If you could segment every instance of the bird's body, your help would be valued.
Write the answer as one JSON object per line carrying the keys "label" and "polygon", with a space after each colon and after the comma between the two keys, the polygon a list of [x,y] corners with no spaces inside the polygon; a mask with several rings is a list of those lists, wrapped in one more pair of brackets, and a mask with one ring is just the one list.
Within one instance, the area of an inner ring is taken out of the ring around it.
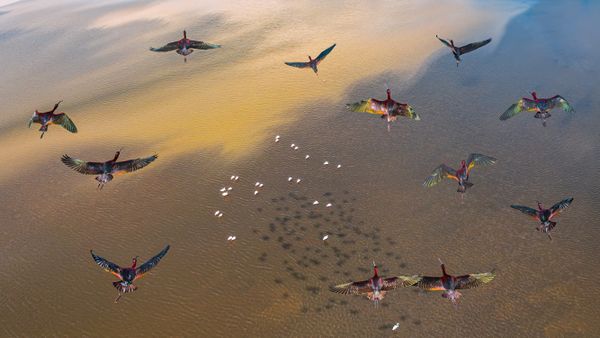
{"label": "bird's body", "polygon": [[157,158],[156,154],[149,157],[117,162],[120,152],[121,151],[117,151],[113,159],[105,162],[87,162],[77,159],[72,158],[65,154],[61,159],[62,162],[69,167],[83,174],[96,175],[95,179],[99,182],[98,187],[100,189],[114,178],[114,175],[124,174],[138,170],[146,166],[152,162]]}
{"label": "bird's body", "polygon": [[344,294],[363,295],[373,302],[377,303],[383,299],[388,291],[401,287],[405,287],[410,286],[418,282],[417,276],[398,276],[385,278],[378,275],[378,268],[374,262],[374,274],[370,279],[362,281],[341,284],[330,287],[330,291],[337,293]]}
{"label": "bird's body", "polygon": [[101,257],[94,254],[94,253],[91,249],[90,252],[94,261],[106,271],[111,273],[120,279],[117,281],[113,282],[113,286],[118,290],[118,296],[115,302],[117,302],[123,294],[137,290],[137,286],[132,283],[141,277],[155,267],[168,251],[170,247],[168,244],[163,250],[143,264],[137,268],[137,261],[138,257],[133,258],[131,267],[126,267],[124,268]]}
{"label": "bird's body", "polygon": [[390,89],[387,89],[387,98],[383,101],[372,98],[351,104],[347,104],[346,108],[351,111],[356,112],[365,112],[371,114],[378,115],[386,119],[388,123],[396,120],[398,116],[402,116],[416,120],[420,120],[419,116],[409,104],[397,102],[391,98],[391,93]]}
{"label": "bird's body", "polygon": [[547,234],[550,240],[552,239],[550,232],[553,230],[557,223],[552,220],[553,218],[557,216],[573,202],[573,198],[569,197],[555,204],[551,207],[547,209],[542,206],[542,205],[539,201],[536,209],[525,206],[517,205],[511,205],[511,207],[524,213],[532,217],[540,223],[536,228],[537,230]]}
{"label": "bird's body", "polygon": [[318,76],[318,67],[317,67],[324,58],[335,48],[336,44],[333,44],[333,45],[323,51],[314,59],[310,56],[308,56],[309,61],[307,62],[285,62],[286,65],[298,68],[311,68],[316,75]]}
{"label": "bird's body", "polygon": [[490,282],[495,276],[495,272],[480,273],[457,276],[450,275],[446,273],[445,267],[444,263],[440,261],[442,272],[442,276],[438,277],[421,276],[419,281],[414,286],[430,291],[443,291],[442,297],[449,299],[456,306],[458,299],[463,295],[457,290],[473,288]]}
{"label": "bird's body", "polygon": [[28,127],[31,127],[32,123],[37,123],[41,125],[39,130],[41,133],[40,138],[42,138],[47,131],[49,126],[53,124],[62,126],[63,128],[72,133],[77,133],[77,129],[74,123],[65,113],[61,113],[55,114],[55,112],[62,101],[58,101],[52,110],[45,112],[40,112],[36,110],[28,122]]}
{"label": "bird's body", "polygon": [[436,35],[436,38],[439,40],[450,49],[456,61],[457,68],[461,60],[461,55],[468,53],[484,46],[491,42],[492,39],[490,38],[482,41],[471,43],[461,47],[455,46],[452,39],[448,41],[443,39]]}
{"label": "bird's body", "polygon": [[474,184],[469,182],[470,172],[475,166],[488,165],[494,164],[497,160],[495,158],[480,154],[473,153],[469,155],[468,160],[462,160],[460,168],[456,170],[444,164],[442,164],[436,168],[428,178],[424,181],[423,185],[426,187],[430,187],[437,184],[444,179],[447,178],[453,179],[457,181],[459,186],[457,192],[463,193]]}
{"label": "bird's body", "polygon": [[171,42],[159,48],[150,48],[151,51],[160,52],[176,51],[177,54],[184,56],[184,62],[188,61],[186,57],[194,51],[194,49],[204,49],[202,50],[220,48],[221,46],[219,45],[208,43],[201,41],[191,40],[187,38],[187,34],[185,30],[183,32],[183,38],[177,41]]}
{"label": "bird's body", "polygon": [[551,117],[550,111],[556,108],[561,109],[566,112],[573,113],[575,112],[571,105],[562,96],[558,95],[548,98],[538,98],[536,92],[531,92],[532,99],[523,97],[516,103],[510,106],[499,118],[501,120],[506,120],[524,111],[535,113],[535,118],[542,119],[543,126],[546,126],[546,119]]}

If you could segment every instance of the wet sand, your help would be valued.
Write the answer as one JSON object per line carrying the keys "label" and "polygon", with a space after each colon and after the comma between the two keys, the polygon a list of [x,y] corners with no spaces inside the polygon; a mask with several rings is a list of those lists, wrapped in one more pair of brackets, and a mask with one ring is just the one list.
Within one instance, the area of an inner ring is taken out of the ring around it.
{"label": "wet sand", "polygon": [[[535,5],[526,9],[508,2],[488,4],[457,2],[432,10],[407,2],[369,8],[377,14],[394,14],[398,22],[358,26],[364,19],[366,4],[314,9],[304,2],[293,9],[274,5],[274,15],[258,9],[251,14],[266,20],[251,25],[238,11],[207,11],[188,32],[204,32],[200,39],[225,45],[221,50],[194,52],[185,65],[178,55],[155,55],[144,49],[173,39],[182,22],[157,20],[161,8],[144,8],[149,20],[129,22],[127,5],[117,3],[101,10],[123,14],[103,16],[81,8],[79,16],[89,19],[87,34],[97,35],[100,41],[84,44],[87,55],[72,59],[75,70],[45,70],[42,77],[64,76],[66,82],[49,89],[17,74],[19,69],[27,74],[58,62],[54,57],[31,60],[28,67],[13,57],[24,51],[1,52],[12,68],[1,90],[16,97],[23,85],[37,93],[7,102],[10,114],[2,116],[0,142],[5,165],[0,171],[2,223],[0,274],[1,335],[133,336],[437,336],[442,332],[452,336],[594,336],[600,332],[596,302],[600,291],[594,279],[598,272],[598,187],[593,178],[600,168],[598,149],[597,48],[583,42],[599,38],[592,28],[600,7],[594,3]],[[412,289],[392,291],[377,309],[365,299],[329,293],[328,285],[369,277],[373,259],[385,274],[439,274],[438,256],[454,274],[497,270],[497,279],[482,288],[465,291],[458,310],[437,293],[422,293]],[[62,153],[91,160],[107,159],[122,145],[127,158],[158,152],[160,160],[140,172],[116,179],[97,193],[93,179],[68,170],[57,160]],[[169,242],[173,248],[152,274],[139,281],[139,290],[113,305],[112,277],[93,264],[88,249],[124,265],[135,255],[148,259]],[[455,166],[472,151],[498,157],[497,165],[473,170],[474,186],[462,200],[449,181],[427,190],[420,183],[441,162]],[[576,115],[555,112],[545,128],[529,114],[501,122],[497,116],[513,102],[533,89],[545,97],[559,93],[575,105]],[[396,99],[413,104],[422,121],[399,120],[387,132],[385,122],[370,116],[345,112],[343,104],[371,96],[383,97],[388,85]],[[53,127],[40,143],[36,131],[22,129],[30,110],[52,103],[68,89],[73,97],[64,106],[81,130],[76,136]],[[512,203],[532,205],[539,199],[548,205],[570,195],[576,201],[559,219],[552,243],[535,229],[535,222],[508,207]],[[466,57],[458,70],[450,54],[432,37],[437,33],[471,41],[489,35],[495,39],[491,45]],[[320,77],[282,65],[283,60],[301,60],[306,53],[316,54],[334,41],[339,45],[322,65]],[[141,52],[122,51],[128,41],[121,41],[98,56],[96,49],[115,37],[141,31]],[[1,44],[20,42],[45,30],[32,24],[11,33],[3,28]],[[87,70],[90,59],[107,63],[83,78],[76,70]],[[226,200],[219,195],[219,188],[231,185],[235,189]],[[459,4],[465,9],[449,19],[443,15]],[[253,195],[255,181],[265,182],[258,196]],[[302,177],[301,184],[287,183],[287,176]],[[232,233],[239,238],[232,244],[225,240]],[[224,218],[213,217],[214,210],[223,210]],[[228,181],[232,174],[241,176],[239,182]],[[579,20],[559,21],[564,14]],[[278,144],[272,141],[275,134],[283,136]]]}

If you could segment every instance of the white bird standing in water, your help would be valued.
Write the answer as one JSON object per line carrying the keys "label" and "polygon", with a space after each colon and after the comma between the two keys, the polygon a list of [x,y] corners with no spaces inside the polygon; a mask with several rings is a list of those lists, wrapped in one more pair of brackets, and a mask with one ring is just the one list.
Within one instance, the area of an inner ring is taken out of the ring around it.
{"label": "white bird standing in water", "polygon": [[396,323],[392,328],[393,331],[397,330],[399,327],[400,326],[399,323]]}

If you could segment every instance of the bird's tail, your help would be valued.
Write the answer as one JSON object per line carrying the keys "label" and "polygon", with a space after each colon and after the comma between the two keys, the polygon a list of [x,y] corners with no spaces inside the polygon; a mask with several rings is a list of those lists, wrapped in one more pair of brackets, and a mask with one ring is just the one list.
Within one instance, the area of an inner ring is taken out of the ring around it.
{"label": "bird's tail", "polygon": [[120,294],[128,293],[137,290],[137,286],[132,284],[127,283],[120,281],[115,281],[117,282],[113,282],[113,286],[118,290]]}
{"label": "bird's tail", "polygon": [[470,182],[464,181],[462,185],[459,185],[457,192],[464,193],[465,193],[467,189],[473,186],[474,184]]}

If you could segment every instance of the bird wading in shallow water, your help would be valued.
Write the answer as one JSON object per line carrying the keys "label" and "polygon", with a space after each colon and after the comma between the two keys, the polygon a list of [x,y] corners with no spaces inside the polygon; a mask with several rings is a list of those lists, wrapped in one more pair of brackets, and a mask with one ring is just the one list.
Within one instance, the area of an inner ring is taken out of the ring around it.
{"label": "bird wading in shallow water", "polygon": [[106,271],[111,273],[117,277],[120,280],[113,282],[113,286],[118,290],[118,295],[115,301],[116,304],[123,294],[137,290],[137,286],[132,283],[140,278],[156,266],[167,253],[170,247],[168,244],[163,250],[143,264],[137,267],[138,256],[133,258],[131,267],[124,268],[101,257],[94,254],[93,250],[90,250],[91,255],[95,262]]}
{"label": "bird wading in shallow water", "polygon": [[448,275],[446,272],[444,263],[439,259],[443,275],[440,277],[435,277],[421,276],[418,282],[413,285],[422,289],[430,291],[443,291],[442,297],[449,299],[454,305],[458,305],[458,299],[463,295],[457,290],[474,288],[490,282],[495,278],[495,272],[478,273],[459,276]]}
{"label": "bird wading in shallow water", "polygon": [[28,127],[31,127],[32,123],[37,123],[42,125],[39,130],[41,133],[40,138],[42,138],[47,131],[49,126],[53,124],[62,126],[65,129],[72,133],[77,133],[77,128],[71,119],[64,113],[54,114],[58,107],[62,101],[62,100],[55,104],[54,108],[50,111],[44,112],[40,112],[37,110],[34,112],[31,118],[28,122]]}
{"label": "bird wading in shallow water", "polygon": [[183,38],[177,41],[171,42],[159,48],[155,48],[151,47],[150,50],[156,52],[166,52],[175,50],[180,55],[184,56],[184,62],[187,62],[187,56],[192,53],[195,49],[199,49],[203,50],[219,48],[221,47],[220,45],[208,43],[201,41],[187,39],[187,35],[185,29],[183,32]]}
{"label": "bird wading in shallow water", "polygon": [[420,120],[419,116],[409,104],[401,103],[396,101],[391,98],[391,93],[390,89],[387,89],[387,99],[382,101],[372,98],[358,102],[346,105],[347,109],[353,112],[365,112],[371,114],[378,115],[387,120],[388,124],[388,131],[389,129],[389,123],[396,120],[398,116],[402,116],[416,120]]}
{"label": "bird wading in shallow water", "polygon": [[80,173],[90,175],[98,175],[95,179],[99,182],[98,189],[102,189],[105,184],[111,181],[114,177],[114,175],[126,174],[143,168],[153,162],[157,158],[156,154],[148,157],[118,162],[117,161],[121,151],[117,151],[113,159],[105,162],[88,162],[78,159],[72,158],[66,154],[62,156],[61,160],[64,164]]}
{"label": "bird wading in shallow water", "polygon": [[336,45],[337,44],[333,44],[333,45],[323,51],[314,59],[311,58],[311,56],[308,56],[309,61],[307,62],[285,62],[286,65],[298,68],[306,68],[310,67],[318,77],[318,69],[317,67],[324,58],[333,50]]}
{"label": "bird wading in shallow water", "polygon": [[388,291],[403,287],[411,286],[419,281],[419,276],[398,276],[385,278],[378,275],[378,268],[374,261],[373,263],[374,271],[374,276],[367,280],[356,282],[351,282],[330,287],[330,291],[342,294],[363,295],[376,304],[383,299]]}
{"label": "bird wading in shallow water", "polygon": [[457,68],[461,60],[460,56],[473,51],[486,45],[491,42],[491,38],[478,42],[471,43],[464,46],[460,47],[455,46],[453,40],[448,41],[443,39],[436,35],[436,38],[442,42],[445,45],[450,48],[454,57],[456,61]]}
{"label": "bird wading in shallow water", "polygon": [[523,213],[533,217],[535,220],[541,222],[535,229],[544,233],[552,240],[550,233],[557,223],[551,220],[557,216],[571,204],[574,198],[570,197],[555,204],[548,209],[543,208],[542,204],[539,202],[537,202],[537,210],[526,206],[516,205],[511,205],[511,207],[522,212]]}
{"label": "bird wading in shallow water", "polygon": [[496,163],[497,160],[495,158],[480,154],[473,153],[469,155],[468,160],[462,160],[460,169],[456,170],[444,164],[442,164],[436,168],[428,178],[424,181],[423,185],[426,187],[430,187],[435,185],[444,179],[447,178],[453,179],[457,181],[459,186],[456,192],[464,193],[469,188],[473,186],[473,183],[469,182],[470,171],[476,166],[489,165]]}
{"label": "bird wading in shallow water", "polygon": [[566,112],[573,113],[575,112],[571,105],[561,95],[556,95],[550,98],[538,98],[536,91],[532,92],[531,91],[532,99],[522,97],[517,103],[514,103],[498,118],[503,121],[506,120],[524,111],[529,112],[535,112],[535,118],[542,119],[542,123],[545,128],[546,124],[546,119],[551,117],[550,111],[556,108],[559,108]]}

